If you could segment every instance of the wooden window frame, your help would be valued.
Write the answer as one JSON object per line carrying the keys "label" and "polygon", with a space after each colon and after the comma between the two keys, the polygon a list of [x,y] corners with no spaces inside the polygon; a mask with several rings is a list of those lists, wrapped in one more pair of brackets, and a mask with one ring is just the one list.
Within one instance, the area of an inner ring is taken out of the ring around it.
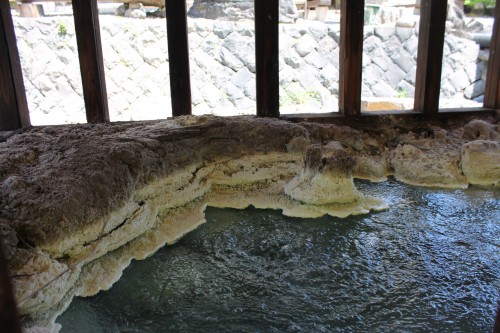
{"label": "wooden window frame", "polygon": [[[364,0],[342,1],[341,12],[341,28],[339,70],[339,113],[280,115],[283,119],[303,120],[337,119],[341,116],[363,117],[368,114],[375,115],[380,113],[361,113],[362,56],[363,50]],[[439,99],[446,14],[446,5],[444,1],[422,0],[414,107],[413,113],[421,114],[425,117],[433,117],[445,111],[439,109]],[[89,123],[109,122],[109,116],[98,15],[97,0],[73,0],[75,23],[87,119]],[[279,117],[279,0],[255,0],[255,20],[257,117]],[[8,2],[1,2],[0,41],[7,51],[6,55],[0,63],[0,73],[8,84],[0,86],[0,101],[7,105],[0,110],[0,130],[10,130],[29,126],[30,122],[11,14]],[[186,1],[178,0],[167,0],[167,23],[172,111],[173,116],[191,115],[191,96]],[[444,113],[449,116],[455,113],[496,111],[500,109],[500,4],[496,9],[488,72],[485,87],[485,99],[483,108],[451,109]],[[409,111],[389,111],[390,114],[403,114]]]}

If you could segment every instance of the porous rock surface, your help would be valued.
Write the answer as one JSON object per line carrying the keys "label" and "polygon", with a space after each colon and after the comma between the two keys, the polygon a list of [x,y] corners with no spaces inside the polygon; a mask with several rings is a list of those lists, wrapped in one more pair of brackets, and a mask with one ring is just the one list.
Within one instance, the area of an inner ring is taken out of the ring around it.
{"label": "porous rock surface", "polygon": [[92,295],[111,286],[132,259],[143,259],[164,245],[172,243],[204,222],[205,206],[244,208],[252,204],[258,208],[282,209],[285,215],[315,217],[327,214],[341,217],[387,208],[380,200],[366,196],[355,188],[353,177],[381,181],[391,175],[409,184],[458,188],[472,184],[495,187],[499,184],[500,135],[495,121],[474,120],[466,125],[445,129],[435,126],[404,129],[389,122],[366,130],[331,124],[304,123],[296,124],[282,120],[247,117],[220,118],[216,117],[181,117],[169,121],[34,128],[11,137],[0,145],[0,233],[4,240],[17,298],[26,330],[53,329],[55,317],[67,306],[74,295]]}

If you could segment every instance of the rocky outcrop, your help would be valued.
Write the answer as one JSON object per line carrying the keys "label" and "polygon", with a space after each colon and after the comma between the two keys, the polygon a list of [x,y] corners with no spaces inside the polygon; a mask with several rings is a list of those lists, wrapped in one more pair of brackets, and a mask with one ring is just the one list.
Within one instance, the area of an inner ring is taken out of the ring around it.
{"label": "rocky outcrop", "polygon": [[17,134],[0,145],[0,234],[5,237],[8,257],[20,310],[26,327],[50,325],[75,295],[91,295],[112,285],[132,259],[143,259],[166,244],[171,244],[203,222],[205,206],[240,208],[248,207],[280,209],[289,216],[316,217],[327,214],[340,217],[383,209],[387,206],[375,198],[368,197],[356,188],[353,178],[380,180],[391,175],[402,181],[418,185],[458,188],[473,184],[498,187],[500,148],[496,124],[476,120],[467,125],[446,129],[436,126],[424,127],[420,124],[405,124],[388,116],[377,125],[355,128],[330,124],[303,123],[295,124],[280,120],[249,117],[181,117],[174,120],[144,123],[106,124],[35,128]]}

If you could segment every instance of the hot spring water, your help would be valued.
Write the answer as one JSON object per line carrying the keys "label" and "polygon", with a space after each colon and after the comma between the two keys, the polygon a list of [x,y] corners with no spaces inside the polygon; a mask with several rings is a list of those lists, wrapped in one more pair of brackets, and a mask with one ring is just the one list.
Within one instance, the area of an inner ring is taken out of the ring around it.
{"label": "hot spring water", "polygon": [[491,329],[500,288],[500,193],[475,188],[454,191],[412,187],[393,181],[378,184],[357,181],[356,186],[364,192],[384,199],[391,207],[387,211],[342,219],[327,217],[316,219],[287,218],[278,211],[248,209],[243,211],[207,208],[207,223],[172,246],[167,246],[146,260],[133,262],[125,271],[122,277],[110,290],[86,299],[76,298],[64,314],[57,318],[64,332],[338,332],[485,332]]}

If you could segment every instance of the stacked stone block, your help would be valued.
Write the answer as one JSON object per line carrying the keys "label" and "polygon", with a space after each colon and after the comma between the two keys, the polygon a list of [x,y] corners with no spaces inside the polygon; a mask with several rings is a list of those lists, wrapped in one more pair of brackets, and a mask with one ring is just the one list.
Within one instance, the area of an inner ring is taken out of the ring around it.
{"label": "stacked stone block", "polygon": [[[101,30],[110,116],[113,121],[122,121],[165,118],[171,115],[167,38],[165,21],[161,19],[136,20],[110,16],[100,16]],[[255,114],[255,55],[253,22],[236,22],[199,19],[188,19],[193,111],[196,115],[209,113],[225,115]],[[85,115],[75,36],[72,17],[48,17],[35,19],[14,18],[29,104],[34,124],[47,124],[85,122]],[[330,112],[338,110],[339,25],[313,21],[300,21],[295,24],[280,24],[280,100],[282,113],[305,112]],[[362,91],[363,99],[390,99],[414,96],[418,38],[416,29],[411,27],[366,26],[364,34],[363,74]],[[479,99],[484,90],[487,63],[479,59],[479,46],[472,41],[446,35],[445,42],[441,97]]]}

